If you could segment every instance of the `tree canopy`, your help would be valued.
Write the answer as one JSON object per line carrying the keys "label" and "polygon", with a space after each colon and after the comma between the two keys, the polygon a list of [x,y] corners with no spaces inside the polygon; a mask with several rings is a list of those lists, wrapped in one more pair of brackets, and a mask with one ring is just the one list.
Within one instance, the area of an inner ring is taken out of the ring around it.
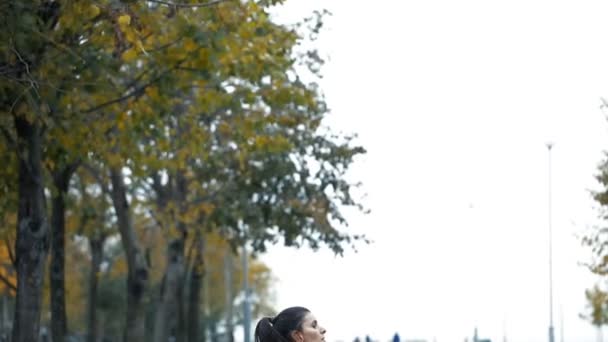
{"label": "tree canopy", "polygon": [[[0,271],[5,284],[16,286],[14,341],[28,341],[38,335],[46,258],[51,253],[50,296],[54,338],[66,335],[65,297],[78,295],[66,290],[63,264],[89,270],[89,322],[93,325],[95,312],[105,306],[95,298],[112,294],[96,274],[106,272],[123,274],[127,285],[125,340],[144,341],[148,299],[159,305],[157,321],[173,312],[192,312],[191,322],[179,315],[173,327],[195,339],[199,302],[211,299],[199,296],[207,277],[213,278],[210,246],[229,246],[234,251],[247,242],[257,253],[280,241],[291,246],[328,247],[338,254],[361,237],[348,232],[342,209],[349,206],[364,210],[351,191],[356,186],[344,177],[355,158],[366,151],[354,143],[353,136],[336,134],[322,124],[329,111],[316,79],[324,62],[314,48],[306,49],[301,43],[307,35],[316,35],[322,26],[324,12],[319,11],[300,25],[288,26],[275,23],[269,12],[283,1],[263,0],[198,2],[91,0],[30,0],[0,4],[0,162],[0,221],[6,249],[0,256],[15,273]],[[253,266],[252,280],[269,284],[264,265]],[[122,254],[107,255],[119,240]],[[89,241],[73,245],[64,243],[65,238]],[[165,336],[168,330],[160,327],[156,336]],[[167,255],[163,258],[151,257],[160,250]],[[217,307],[211,300],[202,307]],[[188,310],[179,305],[194,302]],[[88,326],[93,339],[95,326]]]}

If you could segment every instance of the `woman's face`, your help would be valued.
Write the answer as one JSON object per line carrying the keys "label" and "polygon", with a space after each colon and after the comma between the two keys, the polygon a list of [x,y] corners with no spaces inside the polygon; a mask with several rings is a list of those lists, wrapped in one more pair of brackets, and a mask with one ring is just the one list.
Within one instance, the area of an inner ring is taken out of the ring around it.
{"label": "woman's face", "polygon": [[293,332],[293,337],[296,342],[325,342],[325,337],[326,329],[320,326],[316,318],[311,313],[307,313],[302,322],[301,331],[297,331]]}

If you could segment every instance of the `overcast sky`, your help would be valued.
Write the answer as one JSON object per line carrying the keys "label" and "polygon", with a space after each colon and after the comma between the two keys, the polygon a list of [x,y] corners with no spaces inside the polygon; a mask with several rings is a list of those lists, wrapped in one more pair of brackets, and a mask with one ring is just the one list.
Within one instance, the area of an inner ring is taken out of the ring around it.
{"label": "overcast sky", "polygon": [[351,341],[358,335],[386,341],[397,331],[404,338],[425,338],[431,341],[465,341],[477,326],[481,337],[518,342],[547,341],[549,314],[548,237],[548,154],[545,142],[552,141],[554,268],[554,318],[557,340],[579,342],[596,341],[596,330],[578,317],[585,309],[584,290],[597,280],[578,264],[589,259],[590,252],[580,247],[579,235],[596,222],[597,211],[588,191],[597,187],[593,177],[608,145],[608,123],[600,107],[600,98],[608,95],[608,1],[511,0],[341,1],[288,0],[280,12],[281,21],[294,21],[323,6],[333,12],[318,44],[322,52],[331,58],[323,70],[322,86],[333,113],[325,123],[337,131],[356,132],[369,153],[355,163],[349,177],[363,182],[371,215],[350,214],[351,230],[366,233],[375,242],[335,259],[330,252],[274,248],[264,259],[277,275],[277,308],[300,304],[309,307],[328,330],[328,341]]}

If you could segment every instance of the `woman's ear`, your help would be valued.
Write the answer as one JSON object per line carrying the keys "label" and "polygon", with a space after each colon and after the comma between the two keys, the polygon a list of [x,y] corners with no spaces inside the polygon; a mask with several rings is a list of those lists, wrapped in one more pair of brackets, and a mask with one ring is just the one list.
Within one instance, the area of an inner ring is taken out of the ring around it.
{"label": "woman's ear", "polygon": [[291,334],[292,340],[295,342],[304,342],[304,338],[302,332],[297,330],[293,330]]}

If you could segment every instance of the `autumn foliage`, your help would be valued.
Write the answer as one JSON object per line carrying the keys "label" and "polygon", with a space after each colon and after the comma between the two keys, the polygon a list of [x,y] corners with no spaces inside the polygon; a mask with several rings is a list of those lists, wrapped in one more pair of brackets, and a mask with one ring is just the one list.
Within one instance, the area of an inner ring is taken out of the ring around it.
{"label": "autumn foliage", "polygon": [[[82,334],[88,341],[113,340],[195,341],[228,337],[241,318],[234,308],[242,299],[240,257],[244,244],[259,254],[275,243],[316,248],[325,245],[337,253],[363,237],[348,233],[342,209],[348,206],[363,209],[351,193],[355,185],[344,176],[352,162],[364,149],[353,144],[353,137],[334,133],[322,124],[328,110],[316,81],[323,63],[311,40],[322,26],[323,12],[316,12],[301,24],[290,26],[274,23],[270,12],[283,1],[263,0],[198,2],[86,0],[25,0],[0,4],[0,182],[0,283],[7,302],[14,307],[14,319],[2,318],[1,327],[11,326],[13,342],[37,340],[41,325],[49,326],[54,341],[63,340],[67,335]],[[271,271],[248,253],[251,266],[247,276],[254,289],[254,311],[259,314],[271,310]]]}

